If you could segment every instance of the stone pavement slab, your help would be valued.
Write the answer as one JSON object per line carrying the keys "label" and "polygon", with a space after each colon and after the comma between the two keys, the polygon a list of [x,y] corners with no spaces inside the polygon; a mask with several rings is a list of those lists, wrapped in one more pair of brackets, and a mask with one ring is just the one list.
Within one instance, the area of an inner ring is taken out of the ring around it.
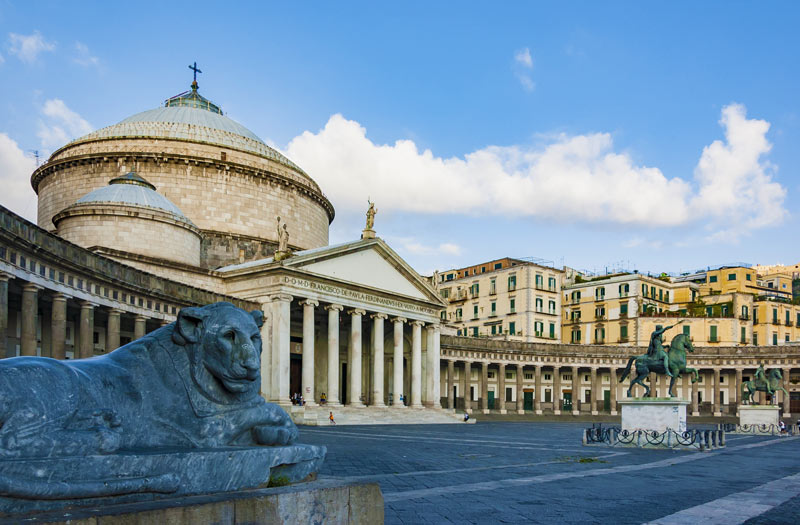
{"label": "stone pavement slab", "polygon": [[[796,523],[800,494],[791,495],[794,485],[783,479],[800,474],[800,439],[751,436],[729,436],[727,449],[703,452],[587,447],[580,446],[582,423],[519,423],[493,422],[474,425],[301,427],[301,442],[328,445],[328,455],[319,478],[379,482],[384,495],[386,523],[640,523],[659,520],[696,507],[722,512],[738,494],[755,489],[748,503],[764,505],[727,523],[741,523],[750,517],[753,523]],[[781,481],[785,489],[779,498],[768,483]],[[696,524],[704,521],[702,514],[694,514]]]}

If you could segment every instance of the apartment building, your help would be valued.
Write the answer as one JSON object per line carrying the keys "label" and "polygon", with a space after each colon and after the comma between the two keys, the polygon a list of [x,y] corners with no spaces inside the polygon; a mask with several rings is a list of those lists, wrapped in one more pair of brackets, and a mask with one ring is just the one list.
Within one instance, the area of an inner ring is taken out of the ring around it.
{"label": "apartment building", "polygon": [[574,283],[564,286],[562,297],[562,342],[577,344],[609,344],[646,345],[649,341],[650,331],[645,331],[639,319],[645,317],[662,317],[670,314],[677,317],[680,306],[695,300],[697,293],[697,285],[689,282],[674,283],[645,275],[625,273],[592,278],[577,276]]}
{"label": "apartment building", "polygon": [[563,271],[552,267],[522,259],[503,258],[463,268],[450,270],[435,274],[436,285],[441,296],[449,303],[442,321],[456,331],[457,335],[496,338],[528,342],[559,341],[561,332],[561,303],[560,296]]}

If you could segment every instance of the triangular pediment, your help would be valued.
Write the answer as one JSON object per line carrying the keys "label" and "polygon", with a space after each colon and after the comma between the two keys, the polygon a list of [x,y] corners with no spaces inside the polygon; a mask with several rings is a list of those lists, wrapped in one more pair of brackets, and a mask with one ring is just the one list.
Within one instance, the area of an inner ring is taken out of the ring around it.
{"label": "triangular pediment", "polygon": [[439,297],[431,287],[393,251],[380,239],[369,240],[329,247],[298,253],[293,257],[285,261],[283,265],[340,281],[344,281],[388,292],[431,302],[441,303]]}

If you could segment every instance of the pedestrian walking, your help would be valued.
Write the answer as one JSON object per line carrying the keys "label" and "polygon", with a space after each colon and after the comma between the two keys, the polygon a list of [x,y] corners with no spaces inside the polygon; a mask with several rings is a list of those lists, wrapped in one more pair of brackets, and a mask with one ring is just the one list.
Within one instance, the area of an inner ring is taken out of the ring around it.
{"label": "pedestrian walking", "polygon": [[332,411],[331,412],[330,410],[329,415],[330,424],[335,425],[336,425]]}

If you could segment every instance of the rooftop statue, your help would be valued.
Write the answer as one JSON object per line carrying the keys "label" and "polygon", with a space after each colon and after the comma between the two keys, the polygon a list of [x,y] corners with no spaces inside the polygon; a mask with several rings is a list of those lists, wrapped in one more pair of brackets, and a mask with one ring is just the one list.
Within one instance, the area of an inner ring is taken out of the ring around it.
{"label": "rooftop statue", "polygon": [[324,447],[291,446],[299,432],[284,410],[260,397],[261,311],[247,312],[227,303],[181,309],[176,321],[108,354],[87,359],[63,361],[37,357],[19,357],[0,360],[0,513],[35,507],[13,499],[64,500],[148,493],[179,495],[259,487],[269,481],[271,469],[296,482],[319,469],[325,453]]}
{"label": "rooftop statue", "polygon": [[366,230],[373,230],[374,226],[374,218],[378,211],[375,207],[375,204],[368,199],[368,203],[369,205],[368,209],[366,213]]}
{"label": "rooftop statue", "polygon": [[698,370],[686,366],[686,353],[695,351],[688,336],[682,333],[675,336],[669,345],[663,346],[663,334],[675,325],[665,327],[657,326],[651,335],[647,353],[629,358],[627,366],[618,382],[623,382],[631,372],[631,366],[635,362],[636,375],[631,381],[627,394],[630,398],[634,384],[639,384],[645,388],[644,398],[650,395],[650,387],[642,381],[652,372],[670,377],[669,392],[670,397],[675,397],[673,387],[676,380],[683,373],[693,374],[692,383],[698,380]]}
{"label": "rooftop statue", "polygon": [[752,403],[755,392],[764,392],[767,394],[772,395],[779,390],[783,391],[787,398],[789,394],[781,384],[782,380],[782,374],[780,369],[774,368],[766,372],[762,363],[757,370],[753,380],[743,382],[741,390],[742,398],[745,403]]}

